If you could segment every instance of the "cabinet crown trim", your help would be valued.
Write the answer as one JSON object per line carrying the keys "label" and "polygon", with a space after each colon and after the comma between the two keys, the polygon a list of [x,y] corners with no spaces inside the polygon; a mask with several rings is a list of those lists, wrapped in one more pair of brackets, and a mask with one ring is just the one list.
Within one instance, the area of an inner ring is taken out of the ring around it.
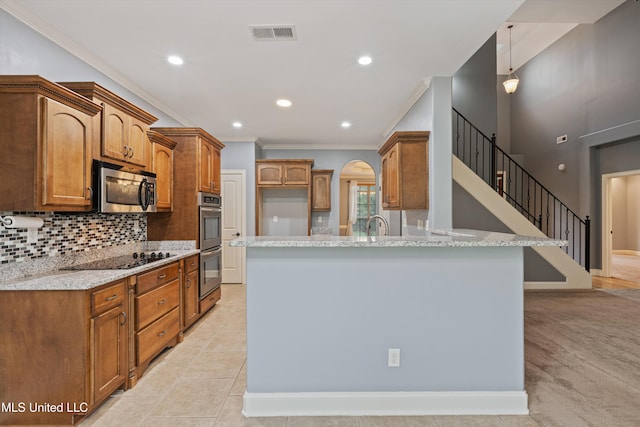
{"label": "cabinet crown trim", "polygon": [[171,137],[187,137],[187,136],[204,138],[218,148],[221,149],[225,147],[223,143],[203,129],[194,127],[152,127],[150,130],[158,132],[166,136]]}
{"label": "cabinet crown trim", "polygon": [[0,92],[9,93],[29,93],[41,95],[52,99],[89,115],[94,116],[102,111],[102,107],[92,102],[84,97],[65,87],[47,80],[40,76],[36,75],[4,75],[0,77]]}
{"label": "cabinet crown trim", "polygon": [[147,131],[147,135],[149,139],[152,143],[156,143],[162,145],[171,149],[175,148],[177,144],[174,140],[158,132],[149,130],[151,131]]}
{"label": "cabinet crown trim", "polygon": [[389,151],[392,147],[398,143],[421,143],[428,139],[431,131],[395,131],[389,138],[385,143],[379,150],[378,153],[382,155]]}
{"label": "cabinet crown trim", "polygon": [[150,125],[158,120],[158,118],[145,111],[114,93],[94,82],[59,82],[59,84],[89,99],[93,100],[96,98],[120,109],[131,116],[143,122],[148,125]]}

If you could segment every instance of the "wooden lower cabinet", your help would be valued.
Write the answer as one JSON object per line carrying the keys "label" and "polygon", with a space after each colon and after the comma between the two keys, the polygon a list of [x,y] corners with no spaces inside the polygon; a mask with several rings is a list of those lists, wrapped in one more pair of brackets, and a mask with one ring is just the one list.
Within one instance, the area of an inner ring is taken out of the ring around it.
{"label": "wooden lower cabinet", "polygon": [[152,359],[167,347],[172,347],[180,341],[181,328],[180,315],[180,263],[176,262],[166,266],[160,267],[140,275],[136,276],[134,312],[135,319],[135,348],[136,352],[134,373],[130,374],[137,379],[144,373]]}
{"label": "wooden lower cabinet", "polygon": [[197,255],[185,259],[185,276],[183,294],[183,305],[184,325],[185,329],[191,326],[199,317],[199,257]]}
{"label": "wooden lower cabinet", "polygon": [[[0,414],[0,425],[76,425],[83,417],[92,412],[117,389],[133,387],[155,357],[168,347],[174,346],[180,342],[183,331],[221,299],[220,287],[200,301],[198,291],[199,255],[193,255],[185,259],[88,290],[52,291],[45,290],[23,291],[0,291],[0,401],[4,405]],[[63,412],[30,411],[28,404],[63,404]],[[20,402],[28,406],[22,412]]]}
{"label": "wooden lower cabinet", "polygon": [[200,301],[199,305],[200,307],[200,313],[204,314],[207,311],[217,303],[221,298],[221,288],[219,287],[216,289]]}
{"label": "wooden lower cabinet", "polygon": [[[118,281],[87,291],[1,291],[0,299],[0,401],[15,407],[0,412],[0,425],[70,425],[76,423],[85,415],[93,411],[108,396],[118,388],[126,388],[128,342],[127,338],[128,308],[125,296],[125,281]],[[29,406],[44,403],[62,405],[62,412],[40,411],[31,411]],[[25,411],[20,412],[20,403],[26,405]]]}

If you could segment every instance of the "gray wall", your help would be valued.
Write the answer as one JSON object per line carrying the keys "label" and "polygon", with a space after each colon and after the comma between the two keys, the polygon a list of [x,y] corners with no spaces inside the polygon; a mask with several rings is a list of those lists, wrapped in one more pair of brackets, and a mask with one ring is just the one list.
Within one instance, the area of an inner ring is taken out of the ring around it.
{"label": "gray wall", "polygon": [[223,141],[225,147],[222,152],[221,159],[221,167],[223,170],[227,169],[246,170],[246,199],[245,203],[246,209],[246,235],[251,236],[255,235],[255,168],[256,153],[260,150],[254,141],[233,141],[227,142]]}
{"label": "gray wall", "polygon": [[452,84],[452,99],[453,107],[488,137],[497,132],[497,102],[496,79],[496,36],[495,34],[453,75]]}
{"label": "gray wall", "polygon": [[[601,267],[600,174],[610,169],[626,170],[638,168],[640,137],[628,139],[625,145],[635,146],[602,150],[585,147],[585,140],[579,137],[640,120],[640,24],[640,3],[632,0],[626,2],[593,25],[580,25],[518,70],[521,82],[517,92],[511,96],[511,151],[524,154],[525,168],[550,189],[572,209],[583,216],[590,215],[592,219],[592,268]],[[556,145],[556,136],[568,135],[567,143]],[[567,166],[563,173],[557,168],[561,162]]]}

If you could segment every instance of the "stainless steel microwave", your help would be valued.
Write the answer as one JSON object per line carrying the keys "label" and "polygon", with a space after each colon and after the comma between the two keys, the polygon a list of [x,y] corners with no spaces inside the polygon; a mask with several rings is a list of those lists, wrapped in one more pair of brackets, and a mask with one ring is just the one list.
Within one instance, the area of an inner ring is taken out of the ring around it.
{"label": "stainless steel microwave", "polygon": [[93,161],[93,173],[94,207],[97,212],[110,213],[135,213],[156,212],[156,196],[155,192],[156,180],[156,174],[143,171],[135,173],[122,170],[123,166],[97,161]]}

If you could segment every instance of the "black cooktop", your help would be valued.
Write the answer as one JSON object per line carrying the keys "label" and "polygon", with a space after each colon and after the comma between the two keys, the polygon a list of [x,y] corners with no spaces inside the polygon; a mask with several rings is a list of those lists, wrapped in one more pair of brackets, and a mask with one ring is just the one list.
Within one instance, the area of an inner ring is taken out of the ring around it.
{"label": "black cooktop", "polygon": [[65,267],[61,270],[112,270],[129,269],[148,264],[168,258],[172,256],[169,252],[153,252],[149,253],[141,252],[137,252],[130,255],[126,255],[103,259],[98,260],[87,263]]}

